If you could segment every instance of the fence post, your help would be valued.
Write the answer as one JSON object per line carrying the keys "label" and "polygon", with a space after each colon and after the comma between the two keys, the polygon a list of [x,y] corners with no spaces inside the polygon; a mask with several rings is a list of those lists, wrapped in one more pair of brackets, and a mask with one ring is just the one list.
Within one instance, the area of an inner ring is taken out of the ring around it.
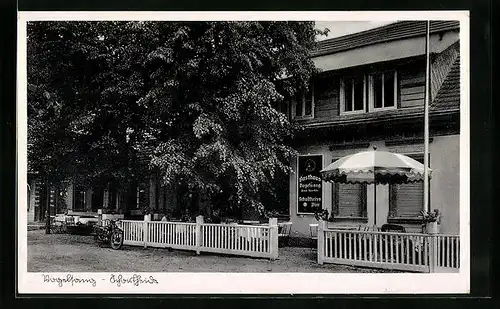
{"label": "fence post", "polygon": [[269,218],[269,232],[270,230],[269,237],[269,246],[270,260],[274,260],[278,258],[278,225],[277,218]]}
{"label": "fence post", "polygon": [[429,272],[431,273],[436,273],[438,255],[437,240],[437,235],[433,234],[435,235],[430,235],[428,236],[429,242]]}
{"label": "fence post", "polygon": [[149,240],[148,238],[149,234],[148,227],[148,220],[149,222],[151,217],[150,215],[146,215],[144,216],[143,227],[143,234],[144,248],[147,248],[147,244]]}
{"label": "fence post", "polygon": [[204,222],[204,217],[201,215],[200,215],[196,217],[196,228],[195,232],[196,242],[196,254],[199,255],[201,250],[201,247],[203,243],[203,236],[202,225]]}
{"label": "fence post", "polygon": [[318,264],[322,265],[323,263],[325,253],[324,250],[324,231],[326,228],[326,222],[323,220],[319,220],[317,236],[317,258]]}

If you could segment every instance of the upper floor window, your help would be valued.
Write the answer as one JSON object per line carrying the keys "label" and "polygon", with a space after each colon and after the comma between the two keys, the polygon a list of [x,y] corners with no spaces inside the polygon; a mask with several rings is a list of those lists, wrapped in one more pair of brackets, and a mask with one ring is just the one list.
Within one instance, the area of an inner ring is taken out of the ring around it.
{"label": "upper floor window", "polygon": [[313,86],[311,86],[308,92],[304,92],[300,95],[296,101],[295,106],[295,118],[313,118],[314,116],[314,90]]}
{"label": "upper floor window", "polygon": [[369,75],[369,98],[370,110],[373,111],[379,110],[392,109],[396,108],[397,104],[397,75],[396,71],[388,71],[384,72]]}
{"label": "upper floor window", "polygon": [[363,113],[366,109],[366,80],[365,75],[353,77],[345,78],[341,80],[340,91],[340,106],[341,114],[358,113]]}

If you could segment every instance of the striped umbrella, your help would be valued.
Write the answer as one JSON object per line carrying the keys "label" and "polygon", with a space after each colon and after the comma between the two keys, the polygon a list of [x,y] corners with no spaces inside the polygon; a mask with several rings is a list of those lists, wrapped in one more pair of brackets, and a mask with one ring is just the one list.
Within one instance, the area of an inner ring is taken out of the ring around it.
{"label": "striped umbrella", "polygon": [[[372,151],[366,151],[342,157],[325,168],[321,172],[323,180],[332,182],[356,184],[399,184],[416,182],[424,180],[424,165],[417,161],[407,156],[400,154],[383,151],[378,151],[375,146]],[[374,187],[374,223],[376,226],[376,185]],[[431,170],[429,168],[429,178],[431,174]]]}

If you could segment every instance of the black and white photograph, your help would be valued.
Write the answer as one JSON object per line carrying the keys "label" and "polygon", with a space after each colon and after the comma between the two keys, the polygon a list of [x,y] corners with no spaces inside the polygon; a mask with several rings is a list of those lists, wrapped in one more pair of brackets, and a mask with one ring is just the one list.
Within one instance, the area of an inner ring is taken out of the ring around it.
{"label": "black and white photograph", "polygon": [[57,13],[21,14],[19,36],[18,118],[20,131],[18,220],[19,290],[56,293],[127,293],[268,292],[343,293],[446,291],[467,293],[469,272],[468,175],[463,159],[468,159],[468,37],[468,12],[440,12],[424,14],[373,13],[362,15],[284,12],[246,18],[229,12],[189,17],[185,15],[148,18],[120,12],[115,19]]}

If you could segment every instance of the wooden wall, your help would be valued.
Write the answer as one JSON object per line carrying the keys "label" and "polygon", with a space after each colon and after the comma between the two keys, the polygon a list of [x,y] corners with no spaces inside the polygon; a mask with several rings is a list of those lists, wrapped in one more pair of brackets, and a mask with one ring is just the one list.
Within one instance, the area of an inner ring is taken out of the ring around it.
{"label": "wooden wall", "polygon": [[424,105],[425,95],[425,67],[421,68],[414,66],[408,66],[403,68],[398,72],[399,82],[399,108],[412,108],[422,106]]}
{"label": "wooden wall", "polygon": [[320,119],[330,119],[335,117],[339,115],[339,93],[340,81],[339,77],[333,76],[321,76],[315,80],[314,84],[315,118]]}

